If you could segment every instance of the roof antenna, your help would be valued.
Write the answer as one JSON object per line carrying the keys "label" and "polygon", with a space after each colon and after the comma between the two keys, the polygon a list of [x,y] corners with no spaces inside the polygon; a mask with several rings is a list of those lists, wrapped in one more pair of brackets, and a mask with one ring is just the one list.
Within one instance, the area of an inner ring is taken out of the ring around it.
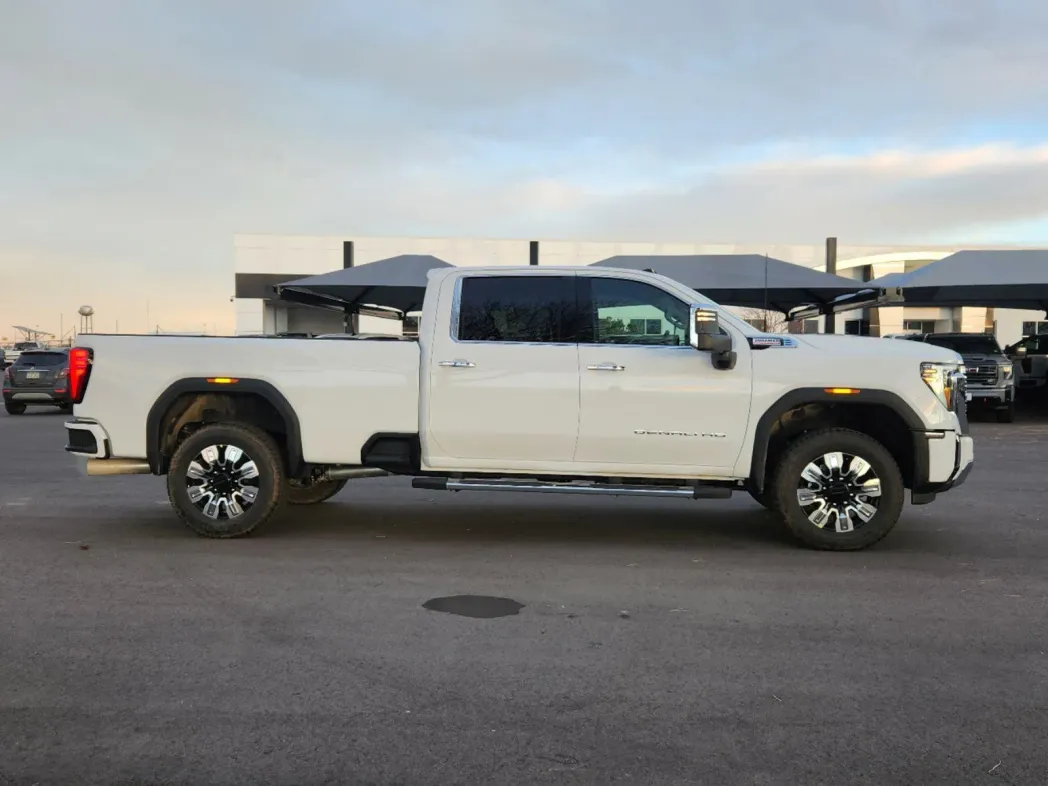
{"label": "roof antenna", "polygon": [[768,287],[768,269],[769,265],[768,254],[766,252],[764,258],[764,295],[763,322],[763,332],[768,333],[768,300],[769,296]]}

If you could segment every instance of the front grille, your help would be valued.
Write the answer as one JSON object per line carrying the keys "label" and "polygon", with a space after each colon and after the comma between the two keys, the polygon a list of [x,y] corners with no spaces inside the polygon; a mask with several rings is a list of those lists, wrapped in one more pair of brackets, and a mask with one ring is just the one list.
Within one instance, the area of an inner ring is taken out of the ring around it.
{"label": "front grille", "polygon": [[990,365],[977,365],[967,366],[965,371],[968,385],[996,385],[998,374],[998,367],[994,364]]}

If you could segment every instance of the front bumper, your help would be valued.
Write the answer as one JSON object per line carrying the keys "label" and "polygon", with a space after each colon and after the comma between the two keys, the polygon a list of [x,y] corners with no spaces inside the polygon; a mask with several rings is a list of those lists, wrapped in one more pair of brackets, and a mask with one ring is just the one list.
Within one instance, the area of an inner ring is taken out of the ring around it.
{"label": "front bumper", "polygon": [[1001,387],[980,387],[969,385],[966,389],[971,398],[971,404],[976,405],[1006,405],[1011,403],[1014,399],[1014,386],[1010,385]]}
{"label": "front bumper", "polygon": [[911,492],[911,504],[926,504],[934,500],[937,494],[953,489],[965,482],[974,464],[974,442],[971,436],[948,431],[947,432],[915,432],[915,439],[924,441],[923,449],[919,441],[917,447],[917,463],[914,482]]}

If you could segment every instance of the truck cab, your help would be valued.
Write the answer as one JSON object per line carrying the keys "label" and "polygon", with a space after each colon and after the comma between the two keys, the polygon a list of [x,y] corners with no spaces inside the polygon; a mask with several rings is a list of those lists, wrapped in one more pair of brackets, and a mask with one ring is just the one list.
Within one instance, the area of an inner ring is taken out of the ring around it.
{"label": "truck cab", "polygon": [[653,273],[605,268],[443,268],[430,274],[416,341],[85,336],[70,358],[77,408],[69,429],[71,451],[87,457],[90,474],[146,473],[166,476],[174,509],[195,532],[215,538],[248,534],[284,503],[303,504],[328,498],[350,479],[385,473],[412,476],[414,486],[426,489],[620,495],[714,499],[746,492],[780,518],[801,543],[828,550],[862,549],[883,538],[900,517],[906,491],[920,505],[963,482],[973,463],[973,444],[967,432],[963,364],[958,353],[938,346],[855,337],[766,335],[690,288]]}

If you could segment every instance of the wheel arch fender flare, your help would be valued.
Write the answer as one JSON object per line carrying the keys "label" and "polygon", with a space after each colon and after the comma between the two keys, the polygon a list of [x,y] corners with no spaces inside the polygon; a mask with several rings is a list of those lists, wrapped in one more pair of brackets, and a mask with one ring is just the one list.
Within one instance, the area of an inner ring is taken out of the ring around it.
{"label": "wheel arch fender flare", "polygon": [[[828,392],[822,388],[797,388],[784,394],[765,410],[758,420],[755,430],[750,472],[751,483],[758,492],[763,491],[772,428],[782,415],[796,407],[808,404],[876,404],[886,406],[897,414],[913,433],[926,429],[924,422],[914,408],[895,392],[879,389],[864,389],[846,397]],[[927,445],[925,440],[914,440],[916,467],[927,467]]]}
{"label": "wheel arch fender flare", "polygon": [[289,476],[297,473],[304,464],[300,423],[294,409],[283,394],[271,383],[263,380],[239,378],[232,384],[221,383],[205,378],[183,378],[169,385],[156,399],[148,412],[146,426],[147,458],[152,474],[163,474],[163,457],[161,453],[163,418],[177,399],[184,394],[202,393],[236,395],[256,395],[269,403],[284,421]]}

